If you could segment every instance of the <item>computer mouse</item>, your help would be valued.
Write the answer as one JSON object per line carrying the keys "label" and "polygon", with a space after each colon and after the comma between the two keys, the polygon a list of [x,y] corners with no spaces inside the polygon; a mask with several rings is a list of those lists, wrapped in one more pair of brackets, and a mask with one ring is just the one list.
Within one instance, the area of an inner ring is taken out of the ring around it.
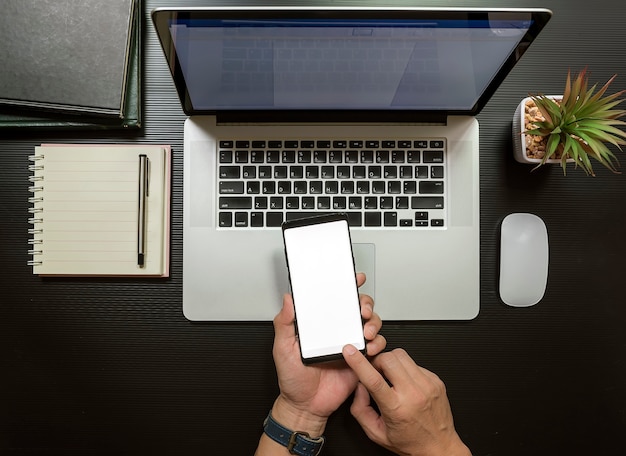
{"label": "computer mouse", "polygon": [[502,300],[505,304],[516,307],[528,307],[536,304],[543,298],[547,284],[549,255],[548,235],[545,223],[536,215],[528,213],[513,213],[505,217],[501,225],[500,260],[499,292]]}

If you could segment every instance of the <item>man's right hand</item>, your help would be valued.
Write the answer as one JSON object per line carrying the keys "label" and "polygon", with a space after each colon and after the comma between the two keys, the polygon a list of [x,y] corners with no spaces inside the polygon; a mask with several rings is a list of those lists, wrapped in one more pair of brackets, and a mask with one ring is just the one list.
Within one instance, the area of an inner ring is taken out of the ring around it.
{"label": "man's right hand", "polygon": [[[433,373],[417,365],[405,350],[399,349],[377,355],[371,362],[352,346],[348,345],[343,350],[343,355],[346,362],[358,376],[360,382],[357,387],[351,408],[351,412],[372,441],[400,455],[421,456],[471,456],[471,452],[463,443],[454,428],[453,419],[444,383]],[[380,414],[370,405],[370,395],[377,404]]]}

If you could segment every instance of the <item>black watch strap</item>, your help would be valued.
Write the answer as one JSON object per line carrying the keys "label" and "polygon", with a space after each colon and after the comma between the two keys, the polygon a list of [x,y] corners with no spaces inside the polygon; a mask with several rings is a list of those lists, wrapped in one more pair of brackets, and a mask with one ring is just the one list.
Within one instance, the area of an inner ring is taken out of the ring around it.
{"label": "black watch strap", "polygon": [[264,431],[271,439],[287,448],[290,454],[294,454],[302,456],[315,456],[319,455],[325,440],[323,436],[316,438],[310,438],[309,433],[289,430],[274,420],[270,412],[264,422]]}

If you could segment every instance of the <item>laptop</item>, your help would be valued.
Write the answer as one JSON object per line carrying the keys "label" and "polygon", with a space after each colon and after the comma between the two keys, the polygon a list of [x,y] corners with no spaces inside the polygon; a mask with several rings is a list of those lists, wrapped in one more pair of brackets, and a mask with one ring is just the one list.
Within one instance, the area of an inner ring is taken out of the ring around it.
{"label": "laptop", "polygon": [[345,212],[349,216],[356,268],[368,276],[361,291],[374,297],[378,314],[385,320],[468,320],[477,317],[480,308],[479,127],[475,117],[550,18],[551,12],[545,9],[468,9],[393,7],[278,7],[163,8],[152,11],[152,18],[184,110],[188,116],[184,125],[183,314],[192,321],[269,321],[277,314],[289,285],[281,233],[281,222],[331,212]]}

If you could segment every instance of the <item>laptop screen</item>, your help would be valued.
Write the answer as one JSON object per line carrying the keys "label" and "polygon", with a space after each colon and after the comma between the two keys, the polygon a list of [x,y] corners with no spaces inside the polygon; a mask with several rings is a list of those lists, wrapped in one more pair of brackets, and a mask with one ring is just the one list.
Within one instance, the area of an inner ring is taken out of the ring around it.
{"label": "laptop screen", "polygon": [[153,15],[185,109],[189,113],[228,111],[269,111],[276,110],[299,111],[321,110],[378,111],[421,111],[455,113],[477,113],[549,18],[549,12],[513,11],[352,10],[213,10],[199,9],[187,11],[155,11]]}

